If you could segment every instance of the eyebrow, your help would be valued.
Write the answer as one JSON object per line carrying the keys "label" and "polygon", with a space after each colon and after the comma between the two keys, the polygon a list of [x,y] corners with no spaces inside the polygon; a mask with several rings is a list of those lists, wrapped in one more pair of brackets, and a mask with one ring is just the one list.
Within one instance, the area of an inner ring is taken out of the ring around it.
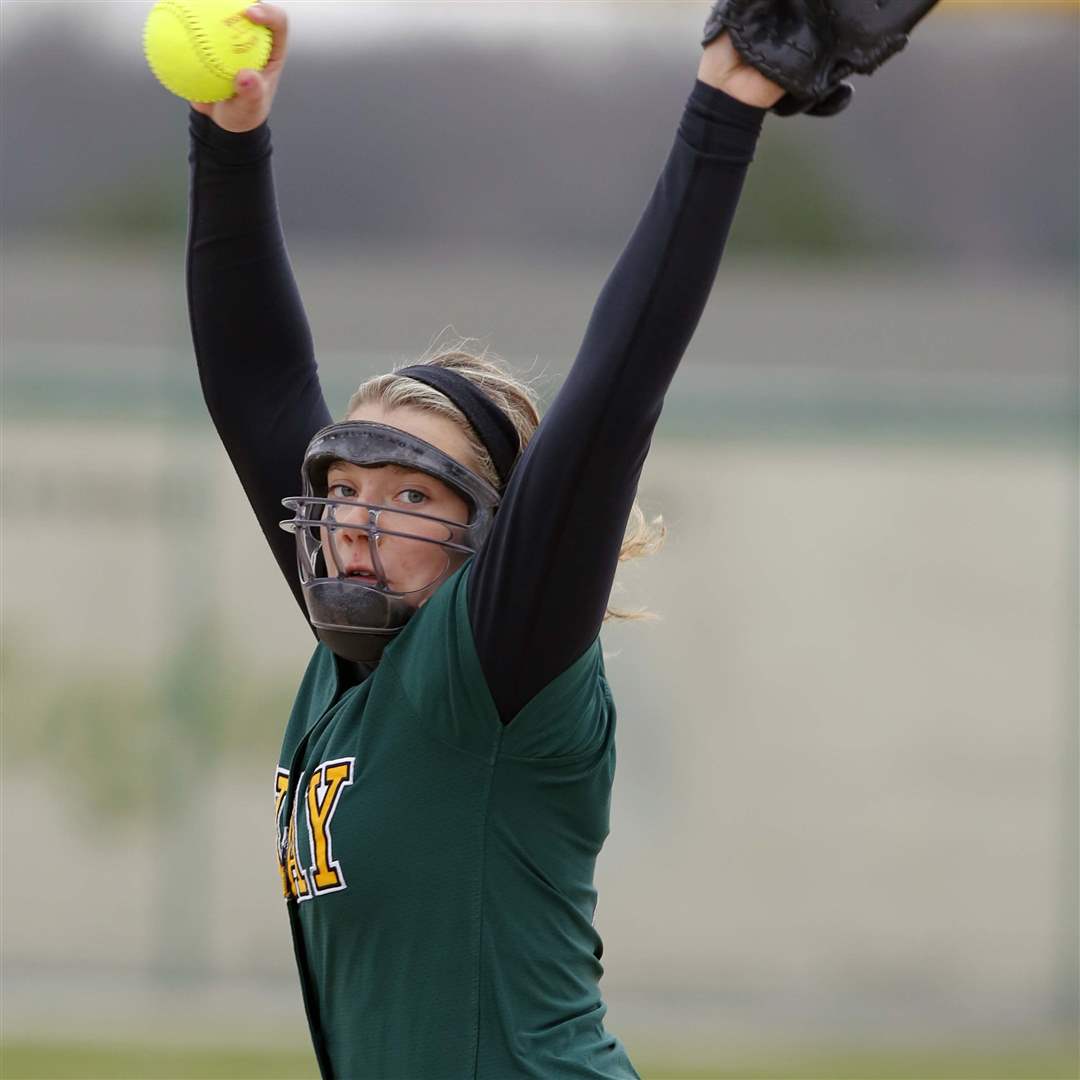
{"label": "eyebrow", "polygon": [[421,470],[392,463],[385,463],[377,465],[360,465],[350,462],[335,461],[329,466],[328,475],[336,470],[340,472],[346,472],[349,467],[367,469],[389,469],[400,475],[407,476],[417,476],[429,480],[436,479],[427,473]]}

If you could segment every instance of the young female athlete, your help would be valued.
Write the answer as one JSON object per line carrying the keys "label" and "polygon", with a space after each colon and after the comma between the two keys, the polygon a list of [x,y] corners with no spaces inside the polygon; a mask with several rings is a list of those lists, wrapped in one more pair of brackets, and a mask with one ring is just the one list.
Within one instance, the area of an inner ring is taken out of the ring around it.
{"label": "young female athlete", "polygon": [[[320,389],[308,328],[286,255],[275,206],[267,119],[287,51],[286,17],[276,6],[258,5],[248,15],[274,31],[274,55],[263,73],[242,72],[229,102],[192,106],[188,290],[195,349],[207,405],[278,563],[319,640],[288,722],[275,784],[282,878],[308,1020],[323,1076],[387,1078],[636,1077],[621,1043],[606,1031],[600,987],[602,944],[593,927],[595,861],[608,830],[616,719],[597,642],[641,469],[666,391],[706,302],[766,110],[792,95],[746,64],[716,25],[654,194],[598,300],[573,368],[541,424],[522,384],[482,358],[450,353],[372,380],[355,394],[344,422],[333,424]],[[843,106],[849,92],[834,85],[815,107],[824,115]],[[292,537],[279,527],[283,500],[293,510]]]}

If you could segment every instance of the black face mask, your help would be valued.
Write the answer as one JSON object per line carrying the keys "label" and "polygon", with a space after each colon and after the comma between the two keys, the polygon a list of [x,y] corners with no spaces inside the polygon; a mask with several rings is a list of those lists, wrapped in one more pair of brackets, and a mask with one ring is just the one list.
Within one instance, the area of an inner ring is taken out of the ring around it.
{"label": "black face mask", "polygon": [[[300,579],[309,616],[320,640],[343,659],[369,663],[377,661],[386,645],[403,627],[424,598],[480,548],[490,529],[500,496],[488,482],[434,446],[400,429],[372,422],[350,421],[328,426],[314,436],[306,452],[302,470],[303,494],[282,501],[295,515],[280,526],[296,536]],[[435,477],[463,498],[470,511],[466,523],[447,520],[427,513],[328,496],[327,475],[332,464],[339,461],[361,466],[399,465]],[[390,550],[396,562],[425,567],[422,582],[410,579],[408,590],[387,574],[385,563]]]}

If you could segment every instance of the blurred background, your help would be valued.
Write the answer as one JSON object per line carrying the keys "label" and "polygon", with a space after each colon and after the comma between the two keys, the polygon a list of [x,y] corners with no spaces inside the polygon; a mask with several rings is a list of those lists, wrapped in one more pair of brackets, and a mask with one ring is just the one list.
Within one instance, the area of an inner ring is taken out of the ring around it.
{"label": "blurred background", "polygon": [[[640,494],[671,530],[666,550],[625,572],[617,600],[651,608],[661,619],[604,632],[620,725],[612,833],[597,869],[610,1022],[646,1077],[1073,1077],[1077,1075],[1077,324],[1078,24],[1073,4],[943,3],[896,62],[859,84],[854,108],[835,120],[769,118],[709,309],[670,396]],[[0,3],[3,426],[2,988],[4,1076],[314,1076],[274,854],[271,784],[283,722],[312,644],[207,420],[198,391],[185,307],[186,107],[154,83],[139,50],[147,2]],[[421,354],[440,332],[476,336],[551,394],[571,364],[593,301],[651,191],[694,76],[706,3],[291,3],[291,54],[272,120],[280,208],[331,404],[340,412],[360,379]]]}

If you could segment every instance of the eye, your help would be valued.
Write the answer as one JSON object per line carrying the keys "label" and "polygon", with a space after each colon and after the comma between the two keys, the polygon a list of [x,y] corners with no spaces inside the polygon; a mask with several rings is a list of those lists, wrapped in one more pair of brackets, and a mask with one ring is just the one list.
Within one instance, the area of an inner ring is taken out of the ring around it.
{"label": "eye", "polygon": [[428,500],[428,496],[424,493],[415,489],[406,489],[398,493],[398,498],[410,505],[420,505]]}
{"label": "eye", "polygon": [[351,499],[355,498],[357,494],[356,490],[349,485],[343,482],[338,482],[328,486],[328,497],[333,498]]}

